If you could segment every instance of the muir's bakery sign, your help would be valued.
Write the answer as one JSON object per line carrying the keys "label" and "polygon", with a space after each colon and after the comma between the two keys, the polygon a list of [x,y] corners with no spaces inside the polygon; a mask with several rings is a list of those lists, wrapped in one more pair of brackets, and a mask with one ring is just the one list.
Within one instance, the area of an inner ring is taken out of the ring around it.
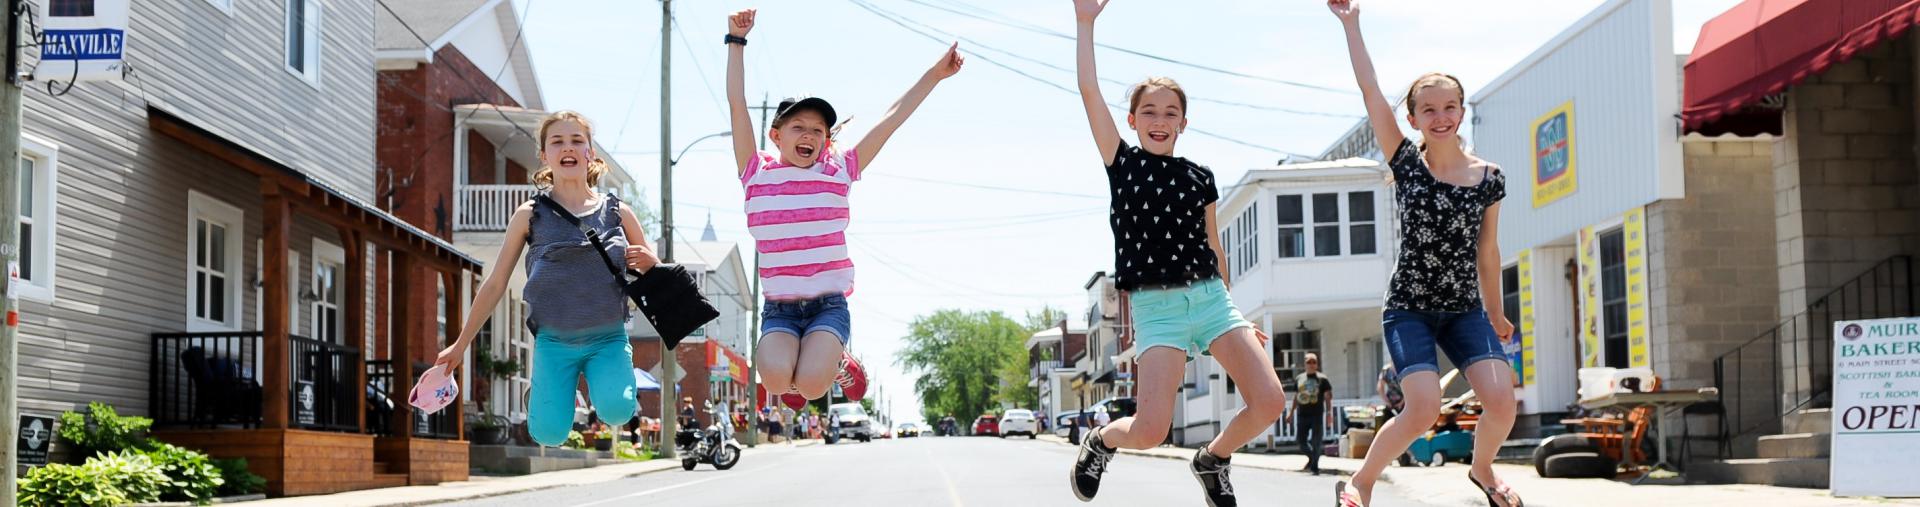
{"label": "muir's bakery sign", "polygon": [[1920,497],[1920,482],[1912,480],[1914,471],[1920,469],[1920,318],[1835,322],[1834,334],[1833,441],[1830,485],[1835,496]]}

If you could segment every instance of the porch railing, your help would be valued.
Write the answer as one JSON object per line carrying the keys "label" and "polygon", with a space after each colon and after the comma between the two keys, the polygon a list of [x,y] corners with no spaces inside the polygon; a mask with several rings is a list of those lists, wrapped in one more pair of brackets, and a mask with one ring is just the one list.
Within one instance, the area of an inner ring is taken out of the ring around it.
{"label": "porch railing", "polygon": [[456,231],[504,231],[513,212],[536,193],[536,187],[529,185],[465,185],[455,187],[455,221],[454,226]]}
{"label": "porch railing", "polygon": [[[154,333],[150,359],[150,407],[155,426],[215,427],[226,426],[257,428],[262,422],[264,357],[261,331],[211,333]],[[354,409],[360,356],[358,350],[294,335],[290,341],[289,421],[291,427],[336,431],[359,431]]]}
{"label": "porch railing", "polygon": [[1811,302],[1803,311],[1714,359],[1713,365],[1715,386],[1719,388],[1722,423],[1718,453],[1729,458],[1741,437],[1777,432],[1783,416],[1808,408],[1825,408],[1831,406],[1833,324],[1840,321],[1913,316],[1920,312],[1916,297],[1911,256],[1897,256],[1886,259]]}
{"label": "porch railing", "polygon": [[[373,404],[374,408],[369,410],[368,427],[370,432],[377,435],[390,436],[396,434],[390,423],[391,410],[399,404],[405,403],[406,393],[395,393],[394,370],[392,360],[372,360],[366,362],[369,396],[392,401]],[[431,414],[424,414],[417,410],[409,429],[412,436],[427,438],[455,440],[459,438],[454,411],[450,409]],[[414,366],[414,371],[423,371],[432,365],[417,362]]]}

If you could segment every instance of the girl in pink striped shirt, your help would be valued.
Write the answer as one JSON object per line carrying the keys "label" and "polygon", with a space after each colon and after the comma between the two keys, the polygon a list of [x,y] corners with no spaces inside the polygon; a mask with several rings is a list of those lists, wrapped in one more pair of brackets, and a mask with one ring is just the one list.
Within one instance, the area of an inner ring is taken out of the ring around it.
{"label": "girl in pink striped shirt", "polygon": [[835,111],[825,100],[813,97],[783,100],[768,133],[778,152],[756,151],[756,136],[745,98],[744,55],[748,34],[754,26],[756,10],[748,9],[729,15],[727,87],[734,145],[740,180],[745,187],[749,232],[755,237],[765,297],[761,335],[755,359],[765,392],[779,393],[786,404],[798,410],[808,400],[820,398],[836,383],[850,400],[862,399],[867,382],[859,364],[844,351],[850,337],[850,319],[845,298],[853,289],[854,270],[844,235],[849,221],[848,190],[890,137],[939,82],[958,73],[964,61],[954,44],[888,112],[871,131],[850,150],[837,150],[832,144],[837,120]]}

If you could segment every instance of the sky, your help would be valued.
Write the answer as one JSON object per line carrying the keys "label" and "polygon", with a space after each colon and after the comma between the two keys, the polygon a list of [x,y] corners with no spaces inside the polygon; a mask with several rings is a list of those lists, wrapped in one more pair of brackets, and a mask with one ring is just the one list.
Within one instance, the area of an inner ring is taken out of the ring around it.
{"label": "sky", "polygon": [[[854,354],[861,357],[896,423],[919,420],[912,377],[893,361],[912,318],[946,308],[1002,311],[1017,319],[1049,305],[1082,316],[1089,301],[1083,286],[1094,273],[1111,269],[1111,240],[1106,223],[1106,184],[1078,97],[1073,88],[1074,42],[1033,31],[1073,34],[1075,20],[1069,0],[711,0],[674,3],[677,33],[672,34],[671,151],[730,127],[725,111],[725,16],[745,7],[760,10],[746,53],[748,101],[812,94],[831,100],[842,119],[853,117],[840,140],[855,143],[955,40],[969,57],[964,71],[941,84],[895,135],[853,188],[849,240],[858,280],[851,304]],[[1160,74],[1178,79],[1194,101],[1176,154],[1209,166],[1224,185],[1236,181],[1248,170],[1273,166],[1289,153],[1317,155],[1363,115],[1339,22],[1318,1],[1204,0],[1161,2],[1114,0],[1098,21],[1096,41],[1217,71],[1102,50],[1097,63],[1101,76],[1126,84]],[[579,110],[596,123],[596,138],[642,184],[654,210],[660,209],[661,3],[635,0],[515,0],[547,108]],[[1459,77],[1471,95],[1605,1],[1362,0],[1362,26],[1388,96],[1426,71],[1444,71]],[[721,241],[737,241],[749,256],[753,250],[742,209],[743,194],[724,137],[694,144],[672,172],[676,235],[695,240],[710,221]],[[1739,0],[1673,0],[1675,52],[1689,52],[1701,25]],[[1103,86],[1108,102],[1124,102],[1124,84]]]}

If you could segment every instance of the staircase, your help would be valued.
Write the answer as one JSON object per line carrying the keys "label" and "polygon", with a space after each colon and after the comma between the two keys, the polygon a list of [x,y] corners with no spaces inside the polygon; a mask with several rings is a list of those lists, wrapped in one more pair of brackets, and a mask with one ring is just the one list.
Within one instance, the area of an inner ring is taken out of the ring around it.
{"label": "staircase", "polygon": [[1831,455],[1832,329],[1835,322],[1920,315],[1911,256],[1897,256],[1886,259],[1811,302],[1805,310],[1713,360],[1714,380],[1721,394],[1714,412],[1718,414],[1717,461],[1688,463],[1689,481],[1716,483],[1737,483],[1826,489],[1829,483],[1829,459]]}
{"label": "staircase", "polygon": [[1804,409],[1787,416],[1782,421],[1784,433],[1759,437],[1757,441],[1757,458],[1728,459],[1696,464],[1689,471],[1689,480],[1710,483],[1760,484],[1789,487],[1825,489],[1829,487],[1829,466],[1832,438],[1830,409]]}

